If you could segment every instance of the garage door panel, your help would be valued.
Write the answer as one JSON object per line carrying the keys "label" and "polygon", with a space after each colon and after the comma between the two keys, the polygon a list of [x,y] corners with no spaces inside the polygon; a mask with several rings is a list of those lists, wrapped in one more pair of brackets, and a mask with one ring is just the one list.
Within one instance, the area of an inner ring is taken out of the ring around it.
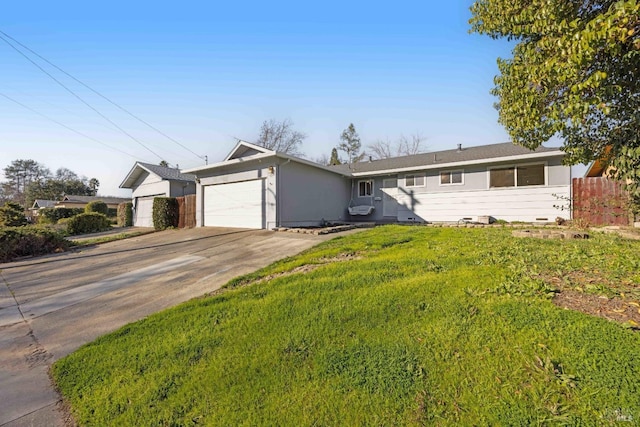
{"label": "garage door panel", "polygon": [[264,228],[264,180],[252,180],[248,181],[214,185],[204,187],[204,226],[210,226],[252,228],[259,229]]}
{"label": "garage door panel", "polygon": [[143,197],[137,198],[136,203],[136,209],[135,216],[134,225],[140,227],[153,227],[153,220],[152,216],[153,208],[153,201],[155,196],[150,197]]}

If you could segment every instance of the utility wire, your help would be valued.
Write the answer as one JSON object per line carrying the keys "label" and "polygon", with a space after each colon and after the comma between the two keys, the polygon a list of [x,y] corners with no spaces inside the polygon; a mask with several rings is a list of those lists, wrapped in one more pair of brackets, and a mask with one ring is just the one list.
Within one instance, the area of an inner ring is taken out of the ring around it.
{"label": "utility wire", "polygon": [[39,58],[78,83],[91,91],[122,111],[144,124],[161,135],[188,151],[192,154],[201,159],[204,159],[204,156],[197,154],[189,148],[136,115],[126,109],[91,87],[67,72],[50,61],[12,37],[4,32],[0,30],[0,34],[10,39]]}
{"label": "utility wire", "polygon": [[0,96],[1,96],[13,102],[30,111],[55,123],[77,134],[100,144],[108,148],[126,155],[136,160],[140,160],[135,156],[131,154],[117,148],[109,145],[97,139],[83,133],[40,112],[28,106],[5,94],[0,92]]}
{"label": "utility wire", "polygon": [[153,154],[162,160],[163,158],[140,141],[126,131],[87,102],[57,79],[38,64],[17,48],[4,37],[0,35],[0,38],[17,52],[48,76],[66,90],[72,95],[103,118],[114,126],[124,134]]}

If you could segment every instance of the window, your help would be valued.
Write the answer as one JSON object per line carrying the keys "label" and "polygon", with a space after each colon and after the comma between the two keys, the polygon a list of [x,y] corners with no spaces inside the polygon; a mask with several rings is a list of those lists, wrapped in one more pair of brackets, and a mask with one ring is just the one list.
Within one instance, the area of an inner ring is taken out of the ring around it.
{"label": "window", "polygon": [[516,187],[539,185],[545,185],[545,168],[544,164],[533,164],[535,165],[512,166],[513,167],[490,169],[490,188],[511,187],[518,186]]}
{"label": "window", "polygon": [[462,184],[463,170],[458,170],[456,171],[448,171],[440,172],[440,185]]}
{"label": "window", "polygon": [[367,181],[359,181],[358,186],[358,196],[361,197],[372,196],[373,192],[373,181],[369,180]]}
{"label": "window", "polygon": [[405,186],[407,187],[420,186],[424,186],[425,184],[425,177],[422,175],[406,175],[405,178]]}
{"label": "window", "polygon": [[535,165],[518,166],[517,171],[517,186],[545,185],[544,164],[537,164]]}

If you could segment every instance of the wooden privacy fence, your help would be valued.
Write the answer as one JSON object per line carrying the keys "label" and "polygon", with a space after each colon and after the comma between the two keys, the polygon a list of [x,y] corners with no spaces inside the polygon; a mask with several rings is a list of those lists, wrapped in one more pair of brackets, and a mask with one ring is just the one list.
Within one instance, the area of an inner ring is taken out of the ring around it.
{"label": "wooden privacy fence", "polygon": [[630,218],[628,202],[628,197],[620,182],[609,179],[604,177],[573,178],[573,219],[583,221],[593,226],[610,225],[617,225],[626,226],[630,224]]}
{"label": "wooden privacy fence", "polygon": [[186,195],[188,196],[176,197],[179,209],[179,213],[178,228],[192,228],[196,226],[196,195]]}

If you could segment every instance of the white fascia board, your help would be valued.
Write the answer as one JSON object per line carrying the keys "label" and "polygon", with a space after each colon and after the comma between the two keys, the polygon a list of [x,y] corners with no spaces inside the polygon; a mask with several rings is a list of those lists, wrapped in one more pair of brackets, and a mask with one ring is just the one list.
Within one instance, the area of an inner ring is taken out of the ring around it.
{"label": "white fascia board", "polygon": [[275,154],[275,151],[273,151],[257,145],[241,140],[239,140],[239,141],[229,153],[225,158],[224,161],[228,161],[238,149],[241,146],[245,146],[260,152],[263,153]]}
{"label": "white fascia board", "polygon": [[[147,172],[151,173],[148,169],[143,166],[138,162],[136,162],[130,171],[122,182],[119,186],[119,188],[130,189],[132,188],[133,182],[134,182],[138,179],[139,175],[140,174],[134,174],[138,168],[140,168],[147,171]],[[127,183],[131,178],[132,182],[128,184]]]}
{"label": "white fascia board", "polygon": [[566,154],[561,151],[553,151],[547,152],[529,154],[514,156],[498,157],[456,162],[443,163],[430,165],[416,166],[401,168],[363,172],[356,172],[352,173],[353,177],[372,176],[384,174],[389,174],[422,170],[426,170],[448,168],[467,166],[470,165],[485,164],[533,159],[553,157],[563,156]]}
{"label": "white fascia board", "polygon": [[263,160],[270,157],[275,157],[275,153],[269,152],[270,153],[258,154],[251,156],[228,160],[216,163],[184,170],[180,173],[188,173],[197,174],[197,172],[228,166],[244,163],[248,163],[254,161],[258,161]]}

